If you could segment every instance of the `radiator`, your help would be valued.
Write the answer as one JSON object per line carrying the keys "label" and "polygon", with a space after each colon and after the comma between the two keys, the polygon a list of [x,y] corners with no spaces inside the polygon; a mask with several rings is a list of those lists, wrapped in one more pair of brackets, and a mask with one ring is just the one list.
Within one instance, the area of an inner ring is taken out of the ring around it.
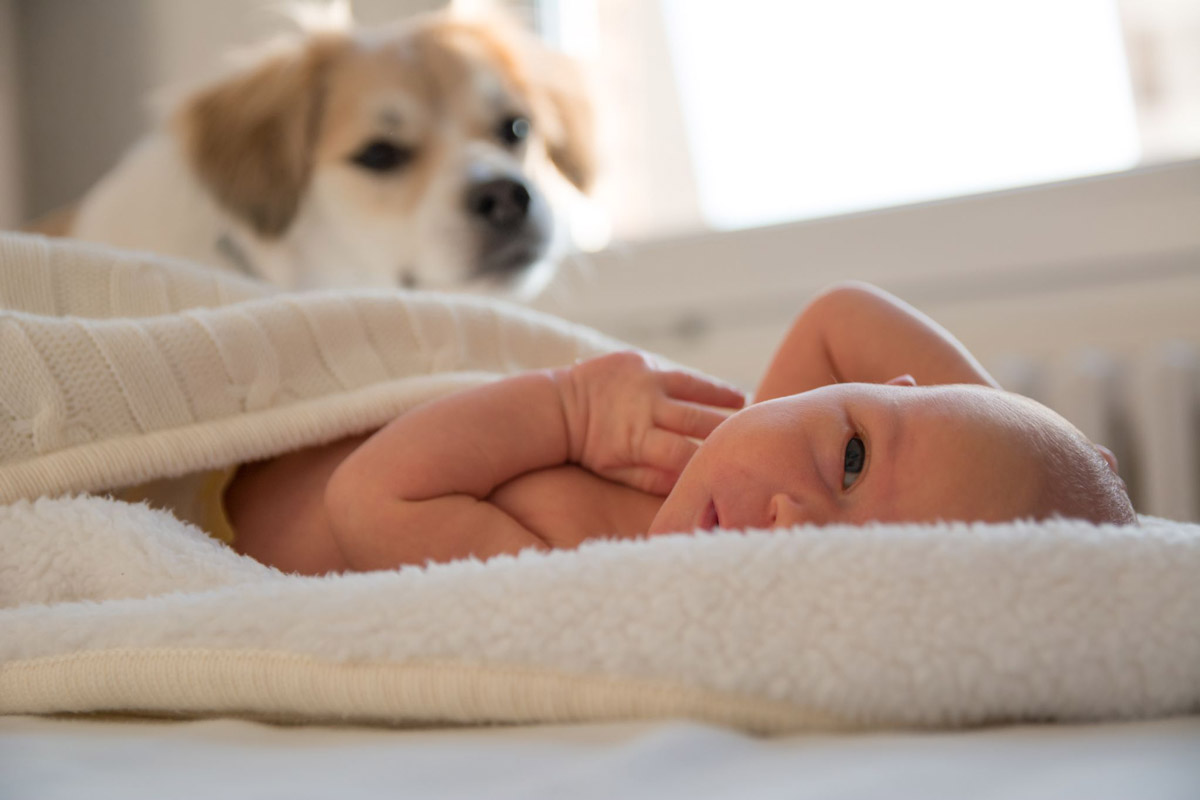
{"label": "radiator", "polygon": [[1093,350],[1079,351],[1049,363],[1018,356],[1005,357],[991,367],[1005,388],[1033,397],[1066,417],[1094,441],[1108,447],[1117,455],[1120,472],[1128,487],[1137,512],[1184,521],[1200,521],[1200,351],[1192,343],[1168,342],[1135,353],[1119,354]]}

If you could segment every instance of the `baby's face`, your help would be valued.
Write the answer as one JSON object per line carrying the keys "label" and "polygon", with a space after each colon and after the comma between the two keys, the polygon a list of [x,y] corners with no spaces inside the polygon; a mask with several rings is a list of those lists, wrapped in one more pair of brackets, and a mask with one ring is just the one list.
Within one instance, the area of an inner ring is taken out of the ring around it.
{"label": "baby's face", "polygon": [[1028,411],[995,389],[968,386],[919,387],[870,384],[840,384],[756,404],[731,416],[709,436],[683,472],[650,526],[650,534],[716,528],[769,528],[809,522],[817,524],[949,520],[999,521],[1032,514],[1046,462],[1024,415]]}

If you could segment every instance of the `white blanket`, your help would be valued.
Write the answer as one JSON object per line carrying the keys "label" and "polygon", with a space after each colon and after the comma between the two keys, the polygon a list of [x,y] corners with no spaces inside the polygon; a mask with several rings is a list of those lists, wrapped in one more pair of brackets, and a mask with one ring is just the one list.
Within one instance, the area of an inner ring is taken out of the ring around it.
{"label": "white blanket", "polygon": [[0,632],[0,713],[118,711],[406,722],[554,721],[687,716],[763,731],[880,726],[943,726],[1031,719],[1099,719],[1173,714],[1200,709],[1200,526],[1150,519],[1126,529],[1068,521],[995,525],[887,525],[681,535],[640,542],[597,542],[574,551],[317,579],[283,575],[236,554],[165,513],[79,494],[256,458],[377,426],[425,397],[512,370],[555,364],[620,345],[594,332],[491,301],[396,293],[286,295],[156,258],[11,235],[0,242],[0,503]]}

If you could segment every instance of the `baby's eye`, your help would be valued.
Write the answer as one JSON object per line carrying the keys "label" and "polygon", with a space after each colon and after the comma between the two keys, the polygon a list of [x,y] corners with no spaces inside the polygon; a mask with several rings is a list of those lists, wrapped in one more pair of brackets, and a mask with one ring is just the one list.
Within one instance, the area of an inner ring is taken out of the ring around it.
{"label": "baby's eye", "polygon": [[860,437],[854,436],[847,443],[844,458],[844,467],[843,488],[848,489],[856,481],[863,470],[866,452],[864,443]]}

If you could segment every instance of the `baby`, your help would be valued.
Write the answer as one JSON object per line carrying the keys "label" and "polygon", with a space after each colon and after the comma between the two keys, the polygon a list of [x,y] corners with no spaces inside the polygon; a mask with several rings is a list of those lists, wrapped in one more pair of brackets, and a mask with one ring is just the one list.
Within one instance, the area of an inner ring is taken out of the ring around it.
{"label": "baby", "polygon": [[750,407],[738,390],[693,373],[660,368],[644,354],[620,351],[557,369],[523,373],[426,403],[375,432],[241,467],[224,496],[238,551],[284,570],[310,574],[379,569],[536,549],[569,548],[591,538],[624,538],[716,528],[739,529],[815,524],[952,520],[999,521],[1057,515],[1124,524],[1137,522],[1111,453],[1089,441],[1067,421],[1032,400],[1004,392],[954,337],[916,310],[875,287],[849,283],[821,294],[799,315],[776,353]]}

